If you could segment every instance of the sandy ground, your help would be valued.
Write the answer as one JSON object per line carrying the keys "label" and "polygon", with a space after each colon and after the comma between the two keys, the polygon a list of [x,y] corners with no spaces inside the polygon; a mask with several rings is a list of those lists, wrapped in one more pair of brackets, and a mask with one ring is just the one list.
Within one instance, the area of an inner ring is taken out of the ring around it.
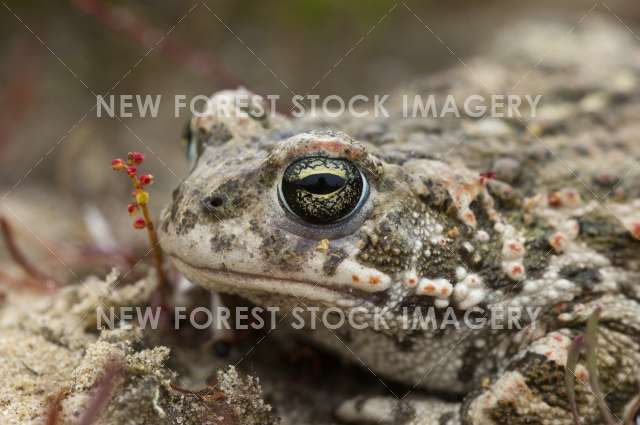
{"label": "sandy ground", "polygon": [[[332,424],[332,413],[340,401],[360,394],[360,388],[367,388],[370,394],[384,394],[385,388],[371,376],[290,338],[278,329],[270,333],[241,335],[226,356],[214,347],[209,333],[191,328],[175,331],[170,328],[142,331],[133,323],[119,323],[114,330],[97,330],[96,307],[149,306],[156,286],[154,275],[120,286],[117,271],[103,278],[93,277],[51,292],[4,288],[0,305],[0,421],[4,424],[42,424],[55,406],[55,399],[60,400],[59,423],[80,423],[93,413],[99,417],[98,423],[111,424],[283,424]],[[198,289],[181,297],[188,304],[204,296]],[[198,395],[185,393],[186,388],[200,391]]]}

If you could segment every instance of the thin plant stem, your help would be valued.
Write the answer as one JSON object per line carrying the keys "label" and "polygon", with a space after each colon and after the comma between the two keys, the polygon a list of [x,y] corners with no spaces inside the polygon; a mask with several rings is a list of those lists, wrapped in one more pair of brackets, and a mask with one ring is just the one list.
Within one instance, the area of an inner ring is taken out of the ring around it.
{"label": "thin plant stem", "polygon": [[572,341],[567,358],[565,372],[565,383],[568,397],[574,422],[575,425],[581,425],[576,399],[575,386],[576,373],[575,372],[576,367],[580,354],[581,349],[584,343],[584,336],[578,336]]}
{"label": "thin plant stem", "polygon": [[597,404],[606,424],[611,425],[617,424],[612,415],[607,405],[600,385],[597,361],[597,353],[598,333],[599,317],[602,309],[598,306],[588,319],[585,340],[587,348],[587,366],[589,373],[589,378],[590,384],[596,399]]}
{"label": "thin plant stem", "polygon": [[154,262],[158,277],[158,287],[162,294],[163,302],[168,291],[167,288],[168,282],[165,275],[163,265],[163,253],[160,247],[157,233],[149,212],[147,205],[142,205],[141,209],[145,222],[148,235],[153,253]]}
{"label": "thin plant stem", "polygon": [[31,263],[19,248],[16,242],[13,230],[6,218],[0,216],[0,230],[10,255],[16,264],[18,264],[27,275],[36,280],[44,283],[48,286],[56,286],[57,282],[54,278],[41,271]]}
{"label": "thin plant stem", "polygon": [[88,401],[84,411],[78,421],[78,425],[93,425],[99,418],[101,413],[107,406],[111,398],[117,376],[123,371],[123,365],[115,360],[111,360],[106,366],[104,374],[95,384],[95,391]]}

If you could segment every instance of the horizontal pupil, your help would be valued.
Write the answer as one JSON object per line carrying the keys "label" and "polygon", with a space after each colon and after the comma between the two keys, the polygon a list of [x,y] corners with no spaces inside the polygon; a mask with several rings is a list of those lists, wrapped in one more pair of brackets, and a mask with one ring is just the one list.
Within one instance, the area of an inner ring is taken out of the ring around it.
{"label": "horizontal pupil", "polygon": [[346,182],[342,177],[328,173],[319,173],[310,175],[296,182],[296,186],[314,194],[322,195],[331,193],[345,186]]}

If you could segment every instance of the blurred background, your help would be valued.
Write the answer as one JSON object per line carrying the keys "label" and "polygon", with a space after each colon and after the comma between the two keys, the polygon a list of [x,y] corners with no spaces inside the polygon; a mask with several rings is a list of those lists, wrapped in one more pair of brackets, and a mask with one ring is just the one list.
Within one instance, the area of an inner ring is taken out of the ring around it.
{"label": "blurred background", "polygon": [[[506,0],[464,1],[371,0],[358,2],[335,0],[266,1],[262,0],[220,1],[137,0],[133,1],[70,0],[51,2],[2,0],[0,10],[0,73],[2,84],[0,95],[0,184],[2,208],[10,208],[9,219],[21,218],[16,230],[32,238],[77,240],[87,237],[82,225],[88,206],[97,206],[112,223],[118,239],[133,238],[143,244],[144,235],[132,231],[126,209],[130,189],[124,176],[112,174],[109,160],[135,149],[147,154],[144,170],[155,175],[158,183],[151,188],[152,206],[156,216],[188,169],[179,140],[187,117],[173,117],[173,94],[203,95],[241,84],[258,93],[291,98],[291,92],[342,95],[387,93],[402,83],[447,68],[457,60],[430,30],[462,58],[481,53],[500,30],[522,20],[559,21],[575,25],[599,15],[634,28],[640,26],[640,3],[636,0],[568,0],[510,1]],[[95,108],[97,94],[163,95],[159,118],[97,118]]]}

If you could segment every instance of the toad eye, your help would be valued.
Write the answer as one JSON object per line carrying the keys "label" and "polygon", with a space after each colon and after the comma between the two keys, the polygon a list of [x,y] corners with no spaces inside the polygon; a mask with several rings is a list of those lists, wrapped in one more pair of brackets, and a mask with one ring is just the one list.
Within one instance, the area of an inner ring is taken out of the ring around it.
{"label": "toad eye", "polygon": [[329,224],[344,220],[360,208],[366,200],[368,193],[368,184],[362,173],[354,164],[347,160],[316,156],[299,159],[288,166],[283,175],[278,192],[280,201],[284,208],[306,222],[313,224]]}

